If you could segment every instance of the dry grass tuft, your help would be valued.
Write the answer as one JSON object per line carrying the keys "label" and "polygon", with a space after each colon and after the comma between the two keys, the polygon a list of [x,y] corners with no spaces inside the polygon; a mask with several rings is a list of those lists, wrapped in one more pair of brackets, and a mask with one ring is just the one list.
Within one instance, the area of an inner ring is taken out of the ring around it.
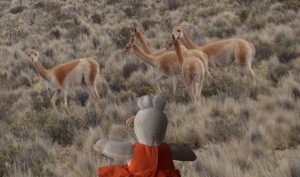
{"label": "dry grass tuft", "polygon": [[[175,167],[181,171],[182,176],[229,177],[238,176],[252,177],[269,176],[279,177],[286,176],[295,177],[300,175],[299,169],[300,155],[300,111],[300,60],[299,56],[300,42],[299,4],[298,0],[236,1],[195,1],[183,2],[177,0],[159,1],[118,0],[94,1],[14,1],[2,0],[0,4],[0,19],[1,23],[0,42],[0,100],[0,176],[50,177],[67,176],[96,176],[98,166],[118,164],[122,166],[125,162],[115,161],[102,155],[96,154],[92,148],[93,144],[101,138],[135,142],[136,138],[132,129],[125,126],[126,119],[138,111],[137,97],[145,94],[156,95],[150,68],[133,55],[123,56],[122,49],[128,41],[131,31],[137,22],[143,26],[148,45],[154,49],[163,48],[170,37],[170,30],[176,25],[185,24],[189,27],[186,32],[196,44],[202,45],[225,38],[236,37],[244,38],[254,44],[256,51],[252,67],[256,75],[257,87],[252,90],[248,90],[247,79],[240,75],[239,67],[212,70],[213,81],[205,80],[203,88],[201,103],[191,104],[184,86],[179,78],[176,95],[171,95],[168,90],[168,81],[163,82],[164,94],[167,99],[166,111],[169,123],[165,140],[168,143],[178,143],[192,148],[197,155],[197,160],[193,162],[175,162]],[[101,71],[97,84],[100,100],[95,109],[86,107],[87,94],[80,88],[73,88],[68,95],[68,110],[61,107],[57,110],[52,109],[49,100],[52,94],[44,84],[27,56],[27,52],[31,47],[40,51],[41,61],[47,69],[76,58],[93,57],[99,63]]]}

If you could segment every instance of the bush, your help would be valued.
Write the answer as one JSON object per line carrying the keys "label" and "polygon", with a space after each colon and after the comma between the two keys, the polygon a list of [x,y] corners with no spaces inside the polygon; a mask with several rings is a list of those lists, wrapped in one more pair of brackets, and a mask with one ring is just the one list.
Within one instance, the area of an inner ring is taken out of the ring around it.
{"label": "bush", "polygon": [[281,65],[277,65],[276,67],[270,69],[268,74],[268,78],[273,81],[274,84],[277,84],[283,76],[287,75],[288,74],[290,69],[287,65],[283,64],[279,64]]}
{"label": "bush", "polygon": [[44,90],[39,93],[37,92],[33,92],[29,93],[29,94],[31,98],[29,102],[31,107],[35,110],[41,110],[45,108],[50,108],[51,106],[50,98],[49,98],[47,93],[49,92],[46,90]]}
{"label": "bush", "polygon": [[150,95],[155,93],[156,92],[154,88],[150,85],[142,85],[141,87],[135,88],[132,90],[135,92],[138,97],[145,95]]}
{"label": "bush", "polygon": [[81,35],[85,35],[89,36],[90,34],[90,29],[88,27],[84,26],[76,25],[72,25],[72,27],[68,27],[66,35],[67,41],[70,42],[76,41],[79,36]]}
{"label": "bush", "polygon": [[277,0],[282,3],[284,8],[287,9],[293,9],[294,11],[298,11],[300,7],[300,2],[297,0]]}
{"label": "bush", "polygon": [[95,13],[97,14],[93,14],[91,17],[91,18],[93,22],[93,23],[100,24],[101,24],[104,18],[104,17],[99,14]]}
{"label": "bush", "polygon": [[121,2],[121,0],[106,0],[106,4],[109,5],[114,5]]}
{"label": "bush", "polygon": [[53,29],[55,30],[51,30],[50,35],[50,37],[56,39],[60,39],[61,35],[61,33],[59,29]]}
{"label": "bush", "polygon": [[23,12],[24,9],[26,9],[22,6],[16,6],[18,7],[11,8],[10,11],[12,14],[15,14]]}
{"label": "bush", "polygon": [[140,13],[141,9],[144,5],[144,2],[139,0],[129,0],[128,2],[128,6],[130,6],[124,9],[124,13],[129,17],[131,17],[135,16]]}
{"label": "bush", "polygon": [[80,128],[82,125],[82,120],[76,116],[72,115],[67,115],[63,117],[53,118],[51,119],[53,120],[49,120],[46,130],[50,136],[53,142],[58,142],[58,144],[65,145],[72,144],[75,134],[76,130],[80,129]]}
{"label": "bush", "polygon": [[167,0],[168,9],[170,10],[174,10],[180,7],[181,5],[181,1],[179,0]]}
{"label": "bush", "polygon": [[129,40],[131,32],[132,29],[128,27],[122,27],[122,28],[116,31],[112,37],[112,41],[115,43],[118,48],[122,48],[126,45]]}
{"label": "bush", "polygon": [[8,173],[7,170],[6,164],[8,164],[6,163],[12,164],[13,161],[17,154],[17,148],[15,146],[11,145],[8,146],[4,148],[1,147],[0,154],[0,176],[4,176]]}
{"label": "bush", "polygon": [[206,30],[207,32],[207,36],[211,37],[226,38],[232,36],[236,33],[235,28],[235,27],[229,24],[229,22],[224,19],[217,19],[213,24],[213,26]]}
{"label": "bush", "polygon": [[279,60],[281,64],[282,63],[287,63],[299,56],[299,52],[297,52],[297,49],[293,47],[291,47],[281,46],[276,52]]}
{"label": "bush", "polygon": [[254,57],[259,61],[265,60],[269,60],[272,55],[274,54],[273,46],[274,45],[268,42],[265,42],[259,39],[255,39],[253,40],[252,40],[254,44],[256,51],[256,53]]}
{"label": "bush", "polygon": [[153,20],[147,19],[145,19],[142,21],[142,25],[145,30],[148,30],[150,27],[155,25],[157,23]]}
{"label": "bush", "polygon": [[80,90],[76,90],[74,101],[80,102],[78,103],[82,106],[85,106],[87,101],[89,98],[89,94],[85,91],[81,89]]}
{"label": "bush", "polygon": [[241,22],[244,23],[247,19],[249,15],[249,10],[247,9],[242,9],[239,13],[238,11],[238,15],[239,17]]}
{"label": "bush", "polygon": [[138,70],[139,68],[139,64],[130,62],[126,63],[123,67],[123,77],[126,79],[130,77],[132,73]]}
{"label": "bush", "polygon": [[38,2],[34,4],[34,8],[44,8],[45,6],[46,5],[42,2]]}

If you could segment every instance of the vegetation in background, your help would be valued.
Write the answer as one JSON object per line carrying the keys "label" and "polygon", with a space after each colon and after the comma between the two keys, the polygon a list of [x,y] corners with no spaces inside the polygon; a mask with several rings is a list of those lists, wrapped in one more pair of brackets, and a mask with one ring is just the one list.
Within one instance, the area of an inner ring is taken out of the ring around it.
{"label": "vegetation in background", "polygon": [[[165,47],[165,42],[171,38],[170,31],[174,26],[181,24],[188,25],[186,32],[196,44],[202,45],[226,38],[237,37],[243,38],[254,44],[256,52],[252,65],[257,79],[257,88],[249,91],[247,78],[243,77],[236,65],[223,69],[210,69],[214,80],[205,79],[202,92],[202,102],[192,105],[182,81],[178,79],[177,92],[173,96],[168,90],[168,82],[163,83],[164,94],[168,101],[166,112],[169,118],[169,124],[165,141],[169,143],[178,143],[193,148],[198,158],[193,162],[175,162],[176,168],[180,170],[182,175],[192,177],[204,176],[209,177],[226,177],[239,176],[252,177],[271,176],[277,177],[288,176],[293,177],[300,176],[300,54],[300,23],[299,0],[277,0],[257,1],[253,0],[223,1],[194,0],[190,1],[169,0],[163,1],[116,0],[74,1],[14,1],[2,0],[0,4],[0,18],[1,22],[0,43],[0,177],[22,176],[27,177],[96,176],[98,166],[122,164],[126,162],[115,162],[108,158],[95,153],[92,148],[94,143],[101,138],[135,142],[136,138],[132,129],[125,126],[126,119],[137,112],[137,98],[145,94],[156,95],[155,86],[152,79],[152,70],[134,54],[123,55],[122,49],[129,40],[131,31],[138,22],[144,29],[143,34],[151,48],[158,49]],[[53,94],[42,81],[26,54],[31,47],[40,51],[41,61],[47,69],[75,58],[92,57],[99,63],[101,70],[97,85],[100,96],[96,109],[85,107],[88,95],[79,88],[72,89],[68,96],[68,108],[64,109],[61,104],[57,111],[51,107],[50,99]]]}

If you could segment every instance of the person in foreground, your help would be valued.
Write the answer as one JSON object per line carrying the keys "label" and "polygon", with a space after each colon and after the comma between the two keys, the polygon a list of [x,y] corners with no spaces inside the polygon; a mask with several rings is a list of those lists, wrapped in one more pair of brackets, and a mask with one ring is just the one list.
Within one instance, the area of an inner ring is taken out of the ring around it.
{"label": "person in foreground", "polygon": [[134,131],[138,141],[133,145],[128,142],[120,142],[102,139],[96,142],[93,147],[95,151],[117,160],[127,161],[127,165],[120,166],[114,165],[112,166],[98,167],[98,177],[125,177],[130,176],[135,177],[180,177],[180,172],[174,168],[173,160],[188,161],[192,161],[196,160],[196,155],[190,148],[175,144],[167,144],[163,142],[168,124],[168,119],[165,113],[163,112],[166,104],[166,100],[162,94],[159,94],[154,97],[153,103],[149,95],[142,96],[138,100],[138,105],[140,109],[134,119]]}

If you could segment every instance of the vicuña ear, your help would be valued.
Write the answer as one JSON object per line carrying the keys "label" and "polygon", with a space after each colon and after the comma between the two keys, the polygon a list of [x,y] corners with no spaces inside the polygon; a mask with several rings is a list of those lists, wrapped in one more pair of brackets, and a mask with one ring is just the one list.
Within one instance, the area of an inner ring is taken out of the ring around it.
{"label": "vicu\u00f1a ear", "polygon": [[149,95],[145,95],[141,97],[138,99],[138,105],[141,110],[146,109],[152,107],[153,107],[151,99]]}
{"label": "vicu\u00f1a ear", "polygon": [[163,111],[165,107],[166,103],[165,97],[160,93],[156,95],[153,100],[154,104],[154,108],[155,107],[160,110]]}
{"label": "vicu\u00f1a ear", "polygon": [[172,39],[175,40],[175,37],[173,33],[172,35]]}

